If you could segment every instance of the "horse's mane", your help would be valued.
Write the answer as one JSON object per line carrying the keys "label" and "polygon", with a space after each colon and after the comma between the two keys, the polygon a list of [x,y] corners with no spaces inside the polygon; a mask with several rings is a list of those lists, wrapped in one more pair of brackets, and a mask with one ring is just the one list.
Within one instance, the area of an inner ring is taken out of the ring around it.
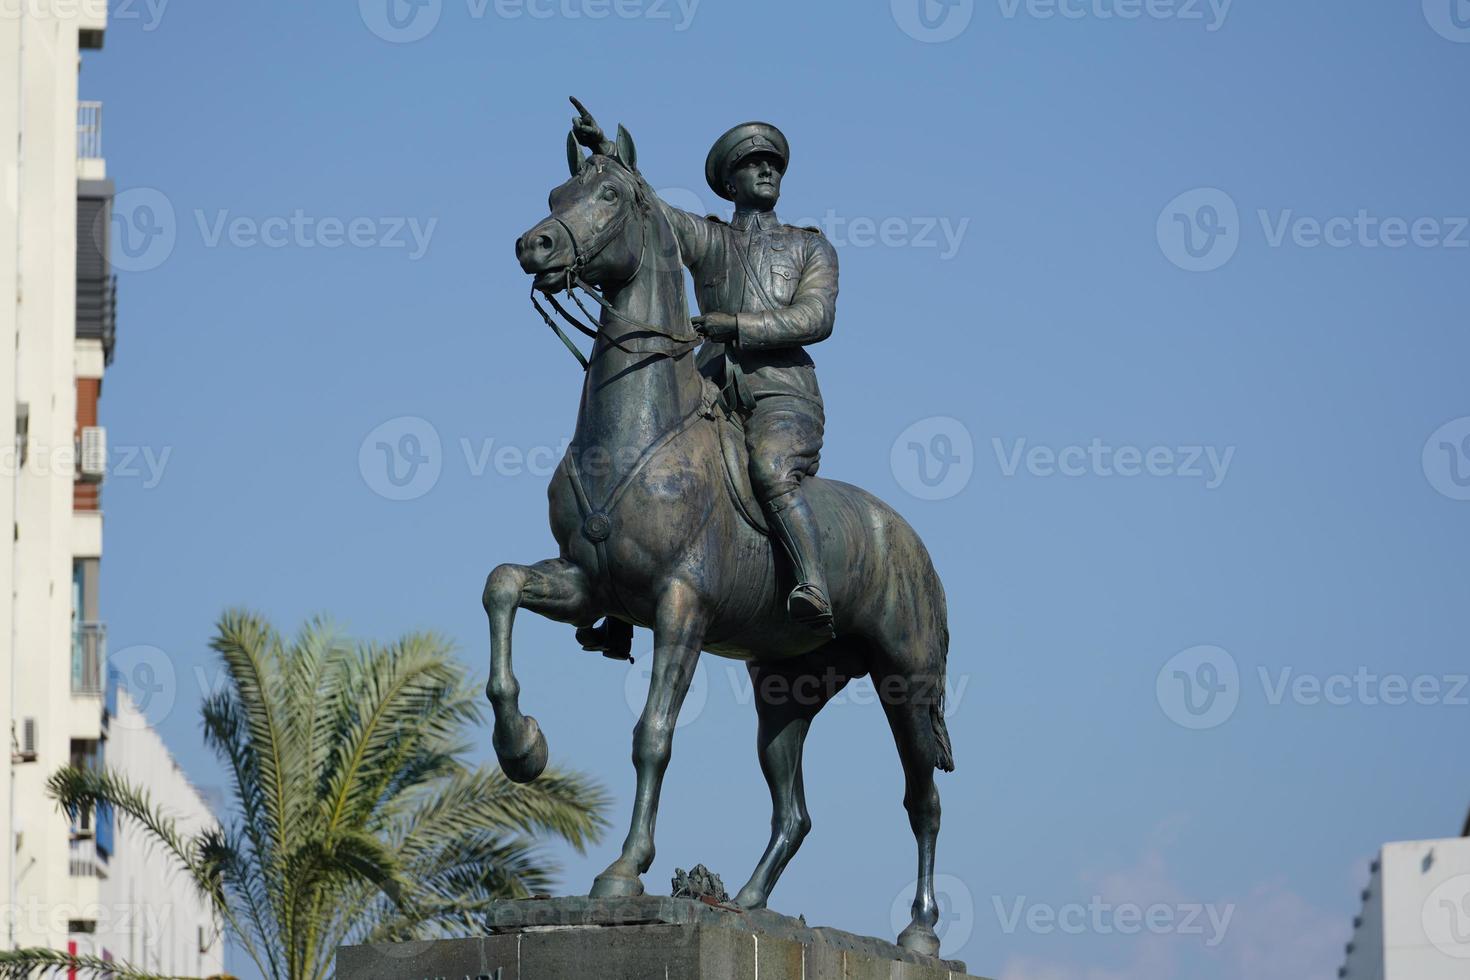
{"label": "horse's mane", "polygon": [[[659,266],[653,274],[670,276],[668,303],[672,306],[671,315],[682,322],[677,326],[671,324],[670,329],[693,339],[693,331],[688,325],[688,302],[681,243],[670,218],[666,212],[669,206],[661,200],[638,169],[629,165],[615,155],[598,153],[589,156],[578,176],[578,180],[587,180],[593,175],[603,172],[606,166],[611,165],[624,173],[632,181],[634,192],[633,206],[638,208],[642,221],[652,217],[657,242],[651,243],[659,259]],[[645,253],[644,262],[646,272],[649,256]],[[666,262],[664,257],[672,258],[673,262]]]}

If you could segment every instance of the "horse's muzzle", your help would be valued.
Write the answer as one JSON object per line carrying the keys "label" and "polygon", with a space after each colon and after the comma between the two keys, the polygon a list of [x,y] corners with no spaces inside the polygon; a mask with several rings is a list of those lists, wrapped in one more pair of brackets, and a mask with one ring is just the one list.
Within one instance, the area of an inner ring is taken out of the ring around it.
{"label": "horse's muzzle", "polygon": [[548,218],[518,238],[515,245],[516,258],[524,272],[536,276],[535,286],[542,289],[553,288],[563,280],[565,270],[571,263],[573,256],[572,244],[564,226],[554,218]]}

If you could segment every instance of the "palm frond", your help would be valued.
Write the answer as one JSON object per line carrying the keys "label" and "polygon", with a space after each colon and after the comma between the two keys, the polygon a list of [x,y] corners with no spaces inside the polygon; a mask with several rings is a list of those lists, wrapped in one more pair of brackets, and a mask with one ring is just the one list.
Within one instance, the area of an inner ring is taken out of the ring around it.
{"label": "palm frond", "polygon": [[366,645],[353,661],[350,676],[356,700],[340,721],[339,738],[328,760],[323,802],[326,832],[365,818],[398,768],[396,764],[420,744],[452,741],[472,712],[461,695],[463,670],[449,657],[449,646],[431,635],[414,634],[389,649]]}
{"label": "palm frond", "polygon": [[89,955],[75,955],[44,948],[21,948],[0,953],[0,978],[7,980],[21,980],[72,971],[103,980],[190,980],[186,978],[151,973],[134,968],[126,964]]}
{"label": "palm frond", "polygon": [[146,832],[149,843],[163,848],[176,864],[187,872],[202,895],[209,898],[218,896],[218,883],[210,871],[201,863],[194,839],[185,837],[179,830],[175,820],[155,807],[146,789],[135,785],[123,775],[108,769],[62,767],[47,780],[47,793],[71,816],[89,813],[100,803],[109,804],[121,815],[138,823]]}
{"label": "palm frond", "polygon": [[435,786],[421,797],[417,809],[404,817],[402,824],[406,832],[403,842],[405,852],[411,854],[441,839],[483,829],[513,830],[527,835],[546,834],[560,836],[582,854],[587,846],[598,841],[608,825],[604,815],[610,800],[602,787],[588,777],[552,766],[531,784],[512,783],[499,768],[483,768],[461,774]]}
{"label": "palm frond", "polygon": [[284,731],[282,678],[280,668],[282,653],[280,635],[259,617],[241,610],[231,610],[223,614],[211,645],[224,662],[238,709],[238,716],[248,734],[255,778],[262,805],[258,818],[264,821],[266,833],[283,849],[289,826],[290,794],[304,789],[292,776],[285,754],[287,738]]}

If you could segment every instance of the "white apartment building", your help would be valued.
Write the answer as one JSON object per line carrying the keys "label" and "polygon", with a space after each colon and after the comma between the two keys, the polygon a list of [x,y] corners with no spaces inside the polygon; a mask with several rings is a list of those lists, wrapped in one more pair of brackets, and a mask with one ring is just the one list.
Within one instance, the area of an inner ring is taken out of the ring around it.
{"label": "white apartment building", "polygon": [[[0,878],[4,888],[0,939],[4,947],[42,946],[121,958],[131,955],[178,973],[219,972],[222,944],[211,916],[163,883],[159,854],[136,849],[137,839],[116,829],[109,813],[74,824],[44,794],[48,775],[66,764],[116,764],[188,822],[213,819],[152,732],[128,724],[138,720],[108,673],[98,590],[102,540],[101,483],[106,466],[106,432],[98,425],[97,404],[114,341],[115,281],[109,262],[112,188],[102,155],[101,103],[78,101],[82,52],[102,48],[107,18],[106,0],[9,0],[0,4],[0,434],[0,696],[9,743],[0,780]],[[118,921],[128,912],[146,928]]]}
{"label": "white apartment building", "polygon": [[1346,960],[1337,975],[1346,980],[1463,980],[1470,975],[1470,837],[1386,844],[1372,865],[1369,883],[1362,893],[1363,909],[1355,920],[1353,936],[1346,948]]}

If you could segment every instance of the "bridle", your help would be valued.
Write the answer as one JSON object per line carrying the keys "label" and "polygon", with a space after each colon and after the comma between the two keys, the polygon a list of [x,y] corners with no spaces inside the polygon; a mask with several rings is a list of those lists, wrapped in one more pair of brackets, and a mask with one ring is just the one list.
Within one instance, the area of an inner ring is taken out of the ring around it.
{"label": "bridle", "polygon": [[[565,231],[572,246],[573,260],[564,271],[563,289],[589,322],[595,319],[573,288],[580,288],[608,314],[624,322],[635,331],[651,333],[675,342],[680,346],[672,351],[664,352],[665,356],[679,356],[698,345],[702,338],[689,338],[673,334],[656,325],[631,318],[614,308],[597,287],[585,281],[582,272],[623,230],[635,209],[640,208],[651,194],[639,174],[624,167],[635,182],[635,197],[613,219],[594,233],[585,245],[580,243],[573,228],[553,211],[551,217]],[[591,363],[540,304],[534,285],[529,293],[533,307],[578,361],[585,372]],[[558,315],[570,325],[595,341],[605,337],[601,330],[579,320],[559,303],[554,293],[547,292],[547,299]],[[640,228],[641,238],[637,264],[628,281],[635,278],[641,270],[647,250],[648,225],[642,224]],[[617,346],[620,339],[605,338],[610,345]],[[605,157],[610,160],[624,166],[614,157]]]}

